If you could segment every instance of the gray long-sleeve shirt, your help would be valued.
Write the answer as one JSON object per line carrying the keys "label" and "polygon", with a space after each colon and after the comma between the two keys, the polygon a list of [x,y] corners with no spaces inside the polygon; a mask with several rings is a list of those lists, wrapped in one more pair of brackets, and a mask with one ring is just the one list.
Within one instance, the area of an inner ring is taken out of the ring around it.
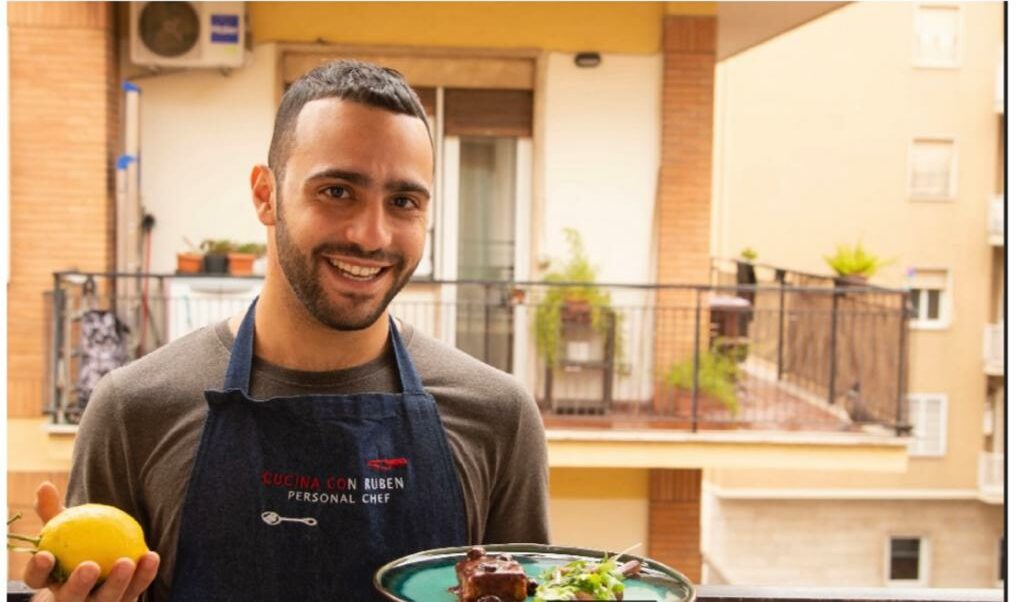
{"label": "gray long-sleeve shirt", "polygon": [[[225,321],[186,336],[106,376],[95,389],[81,423],[75,445],[67,502],[69,506],[89,502],[118,506],[134,516],[143,527],[149,547],[161,554],[161,568],[148,598],[157,601],[169,600],[182,510],[207,411],[204,389],[221,389],[234,339]],[[434,396],[450,445],[466,503],[468,543],[549,542],[547,508],[548,480],[545,438],[540,414],[529,392],[511,376],[403,325],[402,335],[427,391]],[[305,394],[345,394],[401,391],[390,350],[372,362],[346,370],[326,372],[297,372],[254,359],[251,394],[258,398]]]}

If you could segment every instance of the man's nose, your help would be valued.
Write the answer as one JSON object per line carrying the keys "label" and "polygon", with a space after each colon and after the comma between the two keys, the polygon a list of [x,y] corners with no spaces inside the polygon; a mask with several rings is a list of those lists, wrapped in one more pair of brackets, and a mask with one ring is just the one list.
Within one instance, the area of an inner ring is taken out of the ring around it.
{"label": "man's nose", "polygon": [[390,245],[391,236],[385,204],[383,199],[373,199],[361,204],[358,210],[353,217],[346,225],[346,237],[349,241],[367,251],[374,251],[386,248]]}

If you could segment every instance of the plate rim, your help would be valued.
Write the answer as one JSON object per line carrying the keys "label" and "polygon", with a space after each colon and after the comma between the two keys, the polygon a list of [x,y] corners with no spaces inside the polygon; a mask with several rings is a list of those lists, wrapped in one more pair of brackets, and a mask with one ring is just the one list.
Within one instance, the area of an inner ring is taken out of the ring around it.
{"label": "plate rim", "polygon": [[[550,544],[524,543],[505,543],[501,544],[478,544],[437,548],[419,551],[393,560],[378,568],[374,575],[373,582],[375,589],[392,602],[408,602],[385,588],[382,580],[387,573],[403,565],[412,564],[421,560],[434,559],[441,556],[466,553],[470,549],[478,545],[485,548],[488,552],[498,552],[547,553],[599,558],[604,555],[615,556],[619,552],[610,552],[598,549]],[[681,572],[653,559],[623,552],[619,558],[626,560],[638,560],[678,581],[687,588],[689,595],[682,602],[693,602],[696,598],[696,588],[693,582]]]}

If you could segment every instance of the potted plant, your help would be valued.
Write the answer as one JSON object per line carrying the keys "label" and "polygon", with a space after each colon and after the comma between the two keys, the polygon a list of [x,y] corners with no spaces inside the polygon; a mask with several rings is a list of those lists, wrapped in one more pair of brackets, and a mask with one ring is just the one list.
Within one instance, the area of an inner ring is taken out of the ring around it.
{"label": "potted plant", "polygon": [[231,275],[238,276],[247,276],[253,274],[253,265],[256,259],[265,253],[265,245],[253,242],[236,245],[228,254],[228,271]]}
{"label": "potted plant", "polygon": [[[740,254],[740,259],[736,260],[737,269],[736,281],[738,285],[756,285],[757,283],[755,268],[753,264],[757,257],[757,253],[751,247],[745,247]],[[740,291],[739,296],[753,303],[754,295],[753,291]]]}
{"label": "potted plant", "polygon": [[[699,365],[697,373],[697,389],[700,394],[713,398],[725,406],[730,413],[735,415],[740,407],[736,392],[737,370],[737,359],[733,350],[716,348],[708,351],[701,351],[699,355]],[[693,391],[694,374],[692,357],[683,361],[674,363],[670,367],[665,379],[668,385],[683,394]]]}
{"label": "potted plant", "polygon": [[568,228],[563,231],[570,248],[570,260],[558,270],[548,272],[542,280],[549,283],[579,282],[580,286],[549,286],[535,314],[534,330],[539,350],[550,367],[557,363],[562,342],[563,332],[568,328],[583,326],[603,335],[606,327],[605,310],[610,304],[610,296],[596,287],[585,285],[595,282],[597,269],[587,258],[579,231]]}
{"label": "potted plant", "polygon": [[823,257],[837,276],[836,283],[840,286],[864,286],[870,277],[874,275],[878,269],[892,262],[892,260],[883,260],[878,256],[865,250],[862,244],[860,241],[853,247],[843,244],[837,245],[836,251],[833,255]]}
{"label": "potted plant", "polygon": [[201,273],[203,266],[203,253],[198,249],[186,238],[185,241],[189,248],[187,251],[177,253],[177,264],[176,273],[183,274]]}
{"label": "potted plant", "polygon": [[200,248],[204,252],[203,263],[203,270],[205,273],[224,274],[228,273],[228,254],[233,250],[234,245],[230,240],[220,239],[207,239],[201,242]]}

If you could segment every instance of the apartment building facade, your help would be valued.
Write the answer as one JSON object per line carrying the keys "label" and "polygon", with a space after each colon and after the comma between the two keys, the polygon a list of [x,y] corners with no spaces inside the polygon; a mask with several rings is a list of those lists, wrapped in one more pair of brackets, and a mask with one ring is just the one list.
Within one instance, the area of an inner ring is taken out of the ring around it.
{"label": "apartment building facade", "polygon": [[[710,471],[707,477],[707,561],[717,568],[715,579],[739,583],[951,586],[993,587],[1005,577],[1003,465],[1005,400],[1003,379],[1004,251],[1003,3],[853,3],[721,63],[716,73],[716,109],[714,254],[735,257],[745,246],[757,250],[762,261],[809,271],[829,272],[823,257],[833,253],[837,245],[858,243],[888,262],[871,282],[908,289],[912,315],[909,345],[908,413],[913,429],[909,467],[905,474],[863,476],[809,472]],[[766,564],[764,550],[785,561]]]}

